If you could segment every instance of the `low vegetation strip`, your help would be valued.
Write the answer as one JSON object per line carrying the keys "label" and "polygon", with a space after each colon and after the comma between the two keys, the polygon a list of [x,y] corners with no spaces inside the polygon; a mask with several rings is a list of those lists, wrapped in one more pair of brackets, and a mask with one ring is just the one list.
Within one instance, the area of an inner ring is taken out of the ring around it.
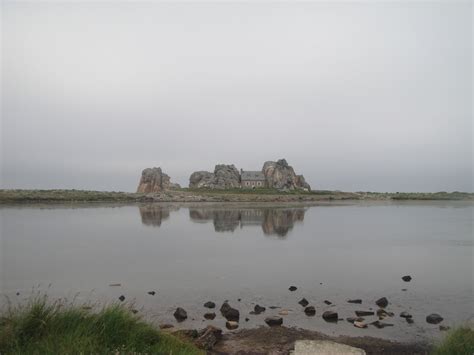
{"label": "low vegetation strip", "polygon": [[323,190],[306,191],[302,190],[282,190],[262,188],[258,189],[242,189],[238,188],[226,189],[195,188],[195,189],[185,188],[181,189],[172,189],[157,193],[146,194],[138,193],[77,190],[0,190],[0,204],[17,203],[52,203],[99,202],[122,203],[145,202],[250,202],[274,201],[278,202],[352,200],[463,200],[474,201],[474,194],[461,192],[409,193],[348,192]]}
{"label": "low vegetation strip", "polygon": [[113,202],[134,202],[139,200],[142,195],[138,194],[122,192],[86,191],[88,190],[60,190],[56,189],[52,190],[22,190],[24,189],[8,190],[0,190],[0,203],[19,202],[23,202],[27,203],[34,202]]}
{"label": "low vegetation strip", "polygon": [[449,332],[442,342],[434,348],[433,355],[470,355],[474,354],[474,330],[468,327],[461,327],[453,330]]}
{"label": "low vegetation strip", "polygon": [[11,308],[0,316],[0,354],[149,354],[174,354],[204,355],[204,352],[198,349],[191,344],[183,341],[171,335],[160,332],[129,311],[125,306],[117,305],[109,305],[96,313],[78,306],[66,305],[58,302],[48,303],[46,298],[39,298],[22,307]]}

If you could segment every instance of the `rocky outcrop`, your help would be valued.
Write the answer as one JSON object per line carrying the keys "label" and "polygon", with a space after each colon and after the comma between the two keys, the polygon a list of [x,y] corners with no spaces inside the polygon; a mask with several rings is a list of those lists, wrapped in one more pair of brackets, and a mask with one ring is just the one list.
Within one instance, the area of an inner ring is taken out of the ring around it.
{"label": "rocky outcrop", "polygon": [[214,184],[214,179],[215,177],[213,173],[205,171],[198,171],[191,174],[190,178],[189,187],[192,188],[202,188],[209,187]]}
{"label": "rocky outcrop", "polygon": [[[310,186],[305,180],[304,175],[297,175],[292,167],[290,167],[285,159],[281,159],[275,162],[271,161],[264,162],[262,172],[265,178],[264,187],[282,190],[288,190],[301,189],[310,190]],[[241,188],[242,177],[234,165],[217,164],[213,173],[205,171],[198,171],[193,173],[190,177],[189,188],[195,188],[226,189]]]}
{"label": "rocky outcrop", "polygon": [[297,188],[307,189],[308,191],[312,189],[311,188],[309,184],[306,181],[303,175],[296,175],[296,184]]}
{"label": "rocky outcrop", "polygon": [[194,172],[190,177],[189,188],[202,188],[221,189],[240,188],[240,173],[234,165],[219,164],[215,166],[214,173],[203,171]]}
{"label": "rocky outcrop", "polygon": [[147,168],[142,171],[142,175],[137,189],[137,193],[156,193],[171,189],[179,189],[181,185],[175,184],[170,182],[170,177],[162,171],[161,167],[155,167],[153,168]]}
{"label": "rocky outcrop", "polygon": [[264,163],[262,170],[264,174],[266,181],[266,187],[282,190],[286,189],[290,190],[299,189],[310,189],[309,185],[304,179],[303,175],[297,175],[292,167],[288,165],[287,161],[285,159],[281,159],[276,162],[272,161],[268,161]]}
{"label": "rocky outcrop", "polygon": [[225,189],[234,188],[240,188],[240,173],[234,165],[226,165],[220,164],[222,165],[216,165],[214,172],[216,188],[221,188]]}

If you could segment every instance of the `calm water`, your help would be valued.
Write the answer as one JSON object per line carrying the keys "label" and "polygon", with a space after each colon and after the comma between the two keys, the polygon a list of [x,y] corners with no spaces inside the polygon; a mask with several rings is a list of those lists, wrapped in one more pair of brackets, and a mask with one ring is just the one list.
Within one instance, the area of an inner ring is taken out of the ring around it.
{"label": "calm water", "polygon": [[[330,334],[369,335],[402,340],[429,339],[440,335],[439,327],[425,323],[426,314],[438,312],[446,319],[442,324],[453,325],[472,320],[474,316],[473,279],[473,204],[464,202],[421,202],[393,203],[376,202],[316,205],[244,205],[234,204],[98,206],[88,205],[74,207],[1,207],[0,292],[11,300],[24,300],[33,292],[40,291],[56,297],[76,298],[76,302],[112,302],[123,294],[150,320],[157,323],[175,323],[172,313],[178,305],[188,310],[189,319],[179,326],[187,328],[201,327],[208,323],[224,327],[225,321],[220,315],[213,321],[203,321],[203,303],[211,299],[219,305],[226,299],[241,312],[241,328],[262,325],[265,316],[278,313],[280,309],[269,310],[260,316],[247,315],[256,302],[264,306],[278,306],[290,311],[284,318],[285,325],[317,330]],[[326,323],[321,317],[323,310],[337,310],[342,319],[354,315],[354,310],[376,309],[374,301],[383,296],[387,297],[391,303],[388,309],[397,315],[384,321],[395,325],[384,329],[357,329],[344,320],[334,324]],[[316,317],[306,317],[297,303],[304,296],[317,310]],[[398,314],[406,310],[413,314],[415,323],[409,326]],[[362,298],[362,305],[347,304],[348,298]],[[400,277],[407,274],[414,278],[410,283],[403,282]],[[294,293],[287,290],[290,284],[299,287]],[[333,302],[333,306],[325,306],[324,299]],[[155,296],[147,295],[150,290],[158,291]],[[110,287],[111,283],[120,283],[121,287]]]}

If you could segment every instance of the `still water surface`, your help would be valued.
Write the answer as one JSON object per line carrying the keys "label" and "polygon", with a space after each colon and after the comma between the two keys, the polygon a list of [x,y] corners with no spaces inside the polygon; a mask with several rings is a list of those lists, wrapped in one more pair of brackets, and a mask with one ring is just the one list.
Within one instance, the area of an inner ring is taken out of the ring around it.
{"label": "still water surface", "polygon": [[[474,308],[473,285],[473,204],[468,202],[365,202],[361,203],[336,203],[311,206],[303,205],[208,204],[100,206],[94,205],[41,207],[35,206],[1,207],[0,272],[0,294],[11,300],[24,301],[33,292],[45,292],[53,298],[66,297],[81,302],[113,302],[122,294],[150,320],[157,323],[176,323],[172,315],[177,305],[186,308],[189,318],[179,327],[190,328],[211,324],[224,327],[225,321],[220,315],[213,321],[203,321],[202,315],[208,310],[201,306],[210,299],[219,305],[226,299],[241,312],[240,328],[263,325],[264,316],[276,314],[282,309],[290,311],[284,318],[284,325],[318,330],[328,334],[368,335],[408,341],[436,338],[440,335],[439,327],[425,323],[425,316],[434,312],[443,315],[445,325],[454,325],[473,320]],[[395,326],[382,329],[357,329],[344,320],[334,324],[326,323],[320,316],[326,310],[336,310],[341,318],[354,316],[354,310],[378,309],[373,302],[383,296],[387,297],[395,317],[384,320]],[[298,302],[304,296],[317,310],[316,317],[306,317]],[[265,306],[279,306],[258,316],[247,315],[256,303]],[[412,313],[416,323],[410,325],[397,315],[403,310]],[[346,303],[349,298],[362,298],[362,305]],[[411,275],[414,279],[407,284],[400,279],[404,275]],[[299,288],[294,293],[287,290],[292,284]],[[330,300],[334,305],[325,305],[323,300]],[[152,290],[157,292],[155,296],[147,295]],[[119,282],[119,287],[108,286]]]}

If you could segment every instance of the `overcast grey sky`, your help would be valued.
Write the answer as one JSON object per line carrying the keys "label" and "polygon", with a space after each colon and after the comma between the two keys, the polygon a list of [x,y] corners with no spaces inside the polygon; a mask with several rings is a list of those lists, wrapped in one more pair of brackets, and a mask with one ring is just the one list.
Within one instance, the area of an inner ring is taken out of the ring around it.
{"label": "overcast grey sky", "polygon": [[231,163],[246,170],[259,170],[265,161],[284,157],[316,189],[391,191],[472,191],[472,78],[472,5],[470,1],[435,3],[426,2],[282,3],[261,2],[245,3],[72,2],[3,2],[2,7],[2,188],[67,188],[135,191],[143,167],[161,166],[175,181],[187,186],[189,175],[195,170],[212,170],[216,163]]}

